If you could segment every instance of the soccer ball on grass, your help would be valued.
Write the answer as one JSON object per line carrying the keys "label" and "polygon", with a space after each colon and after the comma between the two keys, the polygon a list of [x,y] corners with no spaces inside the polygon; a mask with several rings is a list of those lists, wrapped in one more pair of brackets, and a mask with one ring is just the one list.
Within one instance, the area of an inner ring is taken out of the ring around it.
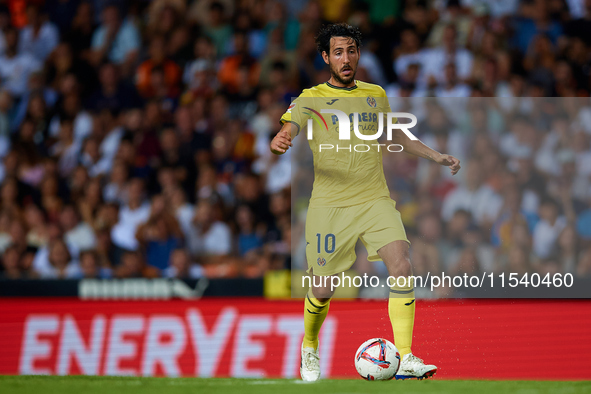
{"label": "soccer ball on grass", "polygon": [[394,344],[387,340],[382,338],[374,338],[366,341],[359,347],[355,354],[355,366],[357,371],[361,377],[367,380],[389,380],[393,378],[399,369],[401,356]]}

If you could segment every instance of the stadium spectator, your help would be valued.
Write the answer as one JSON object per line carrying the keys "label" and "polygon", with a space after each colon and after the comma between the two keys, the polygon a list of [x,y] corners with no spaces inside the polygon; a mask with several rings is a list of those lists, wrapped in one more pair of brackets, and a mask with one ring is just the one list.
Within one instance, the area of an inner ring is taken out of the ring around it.
{"label": "stadium spectator", "polygon": [[246,205],[242,205],[236,208],[236,218],[235,218],[239,233],[237,242],[238,244],[238,252],[240,256],[243,256],[251,250],[259,248],[263,245],[263,239],[260,233],[260,229],[255,228],[256,223],[255,222],[254,215],[250,208]]}
{"label": "stadium spectator", "polygon": [[109,4],[102,10],[101,23],[92,35],[92,52],[91,61],[96,66],[106,59],[109,61],[121,66],[123,75],[129,76],[138,57],[141,43],[141,39],[138,30],[130,20],[121,18],[120,11],[116,4]]}
{"label": "stadium spectator", "polygon": [[145,249],[146,260],[147,264],[162,271],[166,269],[168,265],[172,251],[182,246],[183,241],[180,227],[174,215],[170,212],[163,195],[156,195],[152,200],[150,216],[147,221],[139,226],[136,233],[136,237],[139,243]]}
{"label": "stadium spectator", "polygon": [[536,225],[533,231],[533,252],[535,256],[542,259],[550,257],[555,251],[560,233],[566,228],[567,224],[566,218],[560,215],[559,207],[557,203],[549,197],[541,202],[539,210],[540,221]]}
{"label": "stadium spectator", "polygon": [[21,271],[21,277],[27,279],[39,279],[39,275],[33,268],[33,263],[38,249],[29,246],[25,250],[21,257],[19,262],[19,266]]}
{"label": "stadium spectator", "polygon": [[100,87],[90,95],[87,101],[87,107],[92,110],[100,110],[104,109],[117,110],[133,108],[141,105],[141,100],[134,86],[120,79],[118,67],[111,63],[104,63],[99,69],[98,73],[99,77],[99,83]]}
{"label": "stadium spectator", "polygon": [[434,24],[427,40],[427,44],[430,46],[437,46],[442,44],[443,37],[446,28],[450,23],[455,27],[458,36],[457,41],[458,45],[462,47],[467,46],[469,36],[473,22],[477,19],[476,17],[487,13],[488,11],[486,3],[482,3],[483,6],[473,10],[474,17],[469,16],[462,7],[461,1],[457,0],[447,0],[445,9],[441,11],[440,19]]}
{"label": "stadium spectator", "polygon": [[582,254],[577,266],[576,272],[579,277],[591,277],[591,248],[587,248]]}
{"label": "stadium spectator", "polygon": [[457,275],[461,275],[465,273],[469,275],[474,275],[478,276],[481,274],[482,270],[477,254],[475,250],[471,248],[465,248],[461,253],[457,261],[452,265],[450,270],[450,274]]}
{"label": "stadium spectator", "polygon": [[185,99],[195,99],[199,97],[212,97],[215,93],[218,87],[218,83],[213,66],[215,52],[211,41],[206,37],[202,37],[197,39],[195,46],[195,59],[186,65],[183,76],[183,81],[187,88],[188,95],[185,96]]}
{"label": "stadium spectator", "polygon": [[186,6],[184,1],[176,0],[156,0],[151,3],[147,12],[149,17],[146,35],[150,38],[160,35],[168,38],[172,38],[176,27],[180,24],[184,23],[183,16],[186,11]]}
{"label": "stadium spectator", "polygon": [[3,271],[2,273],[4,278],[11,279],[20,279],[22,274],[19,266],[20,262],[20,253],[18,249],[15,245],[11,245],[4,250],[2,254],[2,263]]}
{"label": "stadium spectator", "polygon": [[59,40],[59,33],[57,28],[54,24],[47,20],[37,5],[28,3],[26,12],[28,24],[20,30],[19,49],[19,53],[28,53],[37,59],[42,64],[56,46]]}
{"label": "stadium spectator", "polygon": [[96,239],[94,231],[90,225],[79,220],[79,215],[76,209],[73,205],[64,205],[60,214],[60,224],[64,232],[64,239],[70,244],[74,245],[80,252],[96,248]]}
{"label": "stadium spectator", "polygon": [[257,61],[249,54],[247,37],[244,32],[236,32],[233,36],[233,53],[227,56],[222,59],[219,68],[218,78],[227,95],[232,95],[238,93],[243,84],[250,87],[254,87],[258,83],[260,67]]}
{"label": "stadium spectator", "polygon": [[559,36],[562,34],[562,28],[559,23],[551,18],[547,2],[543,0],[536,0],[523,3],[522,12],[522,18],[518,18],[515,22],[514,28],[515,30],[512,41],[513,45],[523,53],[527,51],[535,37],[541,34],[545,34],[551,40],[552,44],[556,44]]}
{"label": "stadium spectator", "polygon": [[12,98],[9,92],[5,90],[1,90],[0,93],[0,157],[3,157],[7,154],[10,147],[10,141],[9,137],[10,131],[10,116],[9,112],[13,106]]}
{"label": "stadium spectator", "polygon": [[5,53],[6,47],[5,35],[4,33],[6,29],[10,24],[10,13],[9,9],[6,4],[1,4],[0,7],[0,57]]}
{"label": "stadium spectator", "polygon": [[466,210],[470,212],[476,223],[480,225],[486,222],[492,222],[496,217],[502,205],[502,198],[495,193],[492,189],[483,183],[482,174],[482,164],[476,160],[471,160],[466,167],[465,176],[466,183],[448,194],[444,200],[442,210],[442,216],[444,220],[449,221],[457,210],[462,209]]}
{"label": "stadium spectator", "polygon": [[3,181],[2,186],[0,190],[0,205],[4,212],[12,212],[18,214],[21,210],[21,206],[19,203],[19,183],[17,179],[12,177],[8,177]]}
{"label": "stadium spectator", "polygon": [[49,238],[49,229],[48,229],[44,213],[36,204],[29,204],[24,211],[24,218],[28,231],[26,237],[27,245],[32,247],[39,248],[47,245]]}
{"label": "stadium spectator", "polygon": [[576,226],[577,232],[579,236],[585,241],[591,241],[591,195],[587,202],[586,209],[582,212],[580,214],[577,219]]}
{"label": "stadium spectator", "polygon": [[69,27],[66,31],[62,31],[62,39],[72,47],[73,52],[79,54],[80,58],[89,61],[91,60],[92,53],[91,51],[92,39],[96,26],[93,13],[92,3],[83,1],[79,3],[74,16]]}
{"label": "stadium spectator", "polygon": [[166,49],[166,39],[162,36],[156,36],[152,38],[149,50],[150,58],[140,64],[136,72],[136,85],[139,92],[146,99],[154,98],[158,93],[155,88],[154,79],[154,70],[159,69],[163,74],[163,81],[167,96],[176,97],[180,94],[181,68],[172,60],[167,58]]}
{"label": "stadium spectator", "polygon": [[13,242],[10,235],[10,229],[14,213],[12,215],[9,210],[3,209],[0,212],[0,254]]}
{"label": "stadium spectator", "polygon": [[425,258],[425,266],[421,268],[432,274],[433,274],[442,270],[446,270],[448,267],[444,265],[445,256],[442,255],[450,250],[442,236],[442,226],[441,222],[437,216],[433,214],[426,214],[418,220],[417,232],[418,240],[418,248],[421,249],[421,253]]}
{"label": "stadium spectator", "polygon": [[87,279],[92,279],[101,278],[103,279],[112,277],[112,271],[109,267],[101,266],[99,256],[95,250],[87,250],[80,253],[80,273],[81,277]]}
{"label": "stadium spectator", "polygon": [[80,268],[77,261],[73,259],[71,254],[63,239],[59,238],[52,240],[49,244],[47,258],[48,264],[44,265],[44,268],[38,271],[41,278],[71,279],[80,276]]}
{"label": "stadium spectator", "polygon": [[464,81],[469,78],[472,68],[473,57],[471,53],[458,45],[457,30],[456,25],[450,24],[443,29],[442,41],[441,45],[425,52],[423,59],[423,63],[425,67],[425,73],[428,85],[445,82],[445,67],[440,66],[451,63],[455,64],[456,72],[460,81]]}
{"label": "stadium spectator", "polygon": [[4,32],[4,38],[6,45],[6,49],[0,59],[0,78],[5,89],[9,91],[14,98],[19,98],[27,93],[27,86],[29,78],[32,73],[41,69],[41,63],[28,52],[18,52],[18,32],[14,27],[9,27]]}
{"label": "stadium spectator", "polygon": [[453,63],[448,63],[445,67],[444,75],[443,80],[440,84],[435,90],[435,96],[440,97],[452,97],[456,98],[469,97],[471,94],[471,89],[465,84],[459,82],[456,70],[456,65]]}
{"label": "stadium spectator", "polygon": [[60,119],[60,126],[58,136],[58,140],[50,149],[51,156],[56,157],[58,160],[59,171],[61,176],[66,177],[71,174],[78,164],[78,160],[81,148],[80,143],[74,140],[74,125],[72,120],[67,118]]}
{"label": "stadium spectator", "polygon": [[115,159],[108,183],[107,182],[103,189],[103,198],[105,201],[120,204],[124,203],[127,199],[126,195],[127,191],[128,169],[125,163],[119,159]]}
{"label": "stadium spectator", "polygon": [[138,226],[148,220],[150,216],[150,203],[145,200],[144,191],[144,181],[138,178],[133,178],[129,183],[128,189],[127,204],[122,206],[119,212],[119,218],[117,224],[112,228],[111,235],[114,245],[119,248],[124,250],[133,251],[137,250],[139,246],[138,242],[135,236]]}
{"label": "stadium spectator", "polygon": [[223,56],[226,52],[227,46],[232,34],[232,26],[226,22],[226,7],[220,2],[211,2],[209,6],[208,17],[204,19],[207,21],[204,27],[205,34],[211,38],[216,50],[217,57]]}
{"label": "stadium spectator", "polygon": [[192,263],[188,252],[184,249],[179,248],[172,251],[170,258],[170,263],[167,268],[163,272],[163,276],[168,278],[191,279],[200,278],[203,274],[203,270],[199,265]]}
{"label": "stadium spectator", "polygon": [[567,273],[575,274],[576,264],[579,254],[579,244],[574,226],[568,225],[560,234],[558,240],[558,254],[557,252],[558,260],[562,267],[562,272]]}
{"label": "stadium spectator", "polygon": [[160,273],[156,268],[146,265],[141,253],[136,251],[125,251],[121,257],[121,262],[114,271],[114,277],[122,279],[129,278],[152,278],[159,277]]}
{"label": "stadium spectator", "polygon": [[229,226],[221,220],[221,210],[220,201],[211,201],[208,199],[200,199],[195,208],[195,215],[193,221],[193,226],[190,239],[191,244],[191,252],[196,255],[202,256],[205,260],[215,260],[215,257],[225,256],[231,253],[232,249],[232,241],[231,232]]}
{"label": "stadium spectator", "polygon": [[103,204],[103,200],[101,194],[101,182],[96,178],[89,180],[80,197],[74,198],[72,199],[78,201],[77,206],[80,216],[81,221],[91,226],[94,226],[98,219],[98,213]]}
{"label": "stadium spectator", "polygon": [[507,261],[505,267],[499,267],[500,270],[505,272],[508,274],[515,273],[519,276],[532,272],[532,267],[530,263],[530,257],[526,249],[515,246],[508,251],[507,257]]}
{"label": "stadium spectator", "polygon": [[67,33],[71,26],[80,2],[76,1],[47,0],[45,3],[45,9],[49,15],[49,19],[56,25],[62,35]]}

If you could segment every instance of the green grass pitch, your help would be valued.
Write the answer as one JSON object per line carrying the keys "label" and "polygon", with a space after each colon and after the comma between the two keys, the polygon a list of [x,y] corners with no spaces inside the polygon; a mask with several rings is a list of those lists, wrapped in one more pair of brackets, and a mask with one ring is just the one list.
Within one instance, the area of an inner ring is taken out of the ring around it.
{"label": "green grass pitch", "polygon": [[208,393],[223,394],[227,393],[254,394],[274,394],[278,393],[293,394],[319,393],[326,394],[351,394],[375,392],[395,392],[399,390],[404,393],[520,393],[524,394],[543,393],[561,394],[566,393],[591,393],[591,381],[507,381],[441,380],[368,382],[363,380],[349,379],[338,380],[328,379],[313,383],[306,383],[299,380],[278,379],[166,378],[102,377],[72,376],[63,377],[37,376],[0,376],[0,393],[11,394],[137,394],[189,394]]}

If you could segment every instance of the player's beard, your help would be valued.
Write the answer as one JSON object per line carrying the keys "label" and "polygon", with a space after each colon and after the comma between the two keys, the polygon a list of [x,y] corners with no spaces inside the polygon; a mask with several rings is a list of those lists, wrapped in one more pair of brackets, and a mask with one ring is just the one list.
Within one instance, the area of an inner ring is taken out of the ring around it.
{"label": "player's beard", "polygon": [[[344,85],[348,85],[349,84],[354,80],[356,73],[356,68],[351,65],[345,67],[341,67],[340,71],[331,63],[329,63],[331,75],[333,79]],[[351,75],[347,76],[342,76],[341,73],[347,69],[353,70],[352,71]]]}

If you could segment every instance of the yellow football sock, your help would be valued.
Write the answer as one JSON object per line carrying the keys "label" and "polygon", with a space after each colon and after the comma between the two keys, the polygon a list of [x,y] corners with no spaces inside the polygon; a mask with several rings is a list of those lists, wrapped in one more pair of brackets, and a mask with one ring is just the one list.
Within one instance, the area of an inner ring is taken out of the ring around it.
{"label": "yellow football sock", "polygon": [[[400,353],[401,359],[405,355],[411,352],[412,339],[415,313],[415,305],[414,286],[411,279],[409,284],[407,280],[406,286],[401,287],[396,285],[391,288],[388,307],[389,315],[393,330],[395,345]],[[404,284],[401,279],[401,284]]]}
{"label": "yellow football sock", "polygon": [[321,327],[328,313],[330,300],[322,302],[315,298],[310,290],[306,296],[305,300],[304,319],[305,332],[303,342],[303,347],[311,347],[317,350],[318,346],[318,335]]}

